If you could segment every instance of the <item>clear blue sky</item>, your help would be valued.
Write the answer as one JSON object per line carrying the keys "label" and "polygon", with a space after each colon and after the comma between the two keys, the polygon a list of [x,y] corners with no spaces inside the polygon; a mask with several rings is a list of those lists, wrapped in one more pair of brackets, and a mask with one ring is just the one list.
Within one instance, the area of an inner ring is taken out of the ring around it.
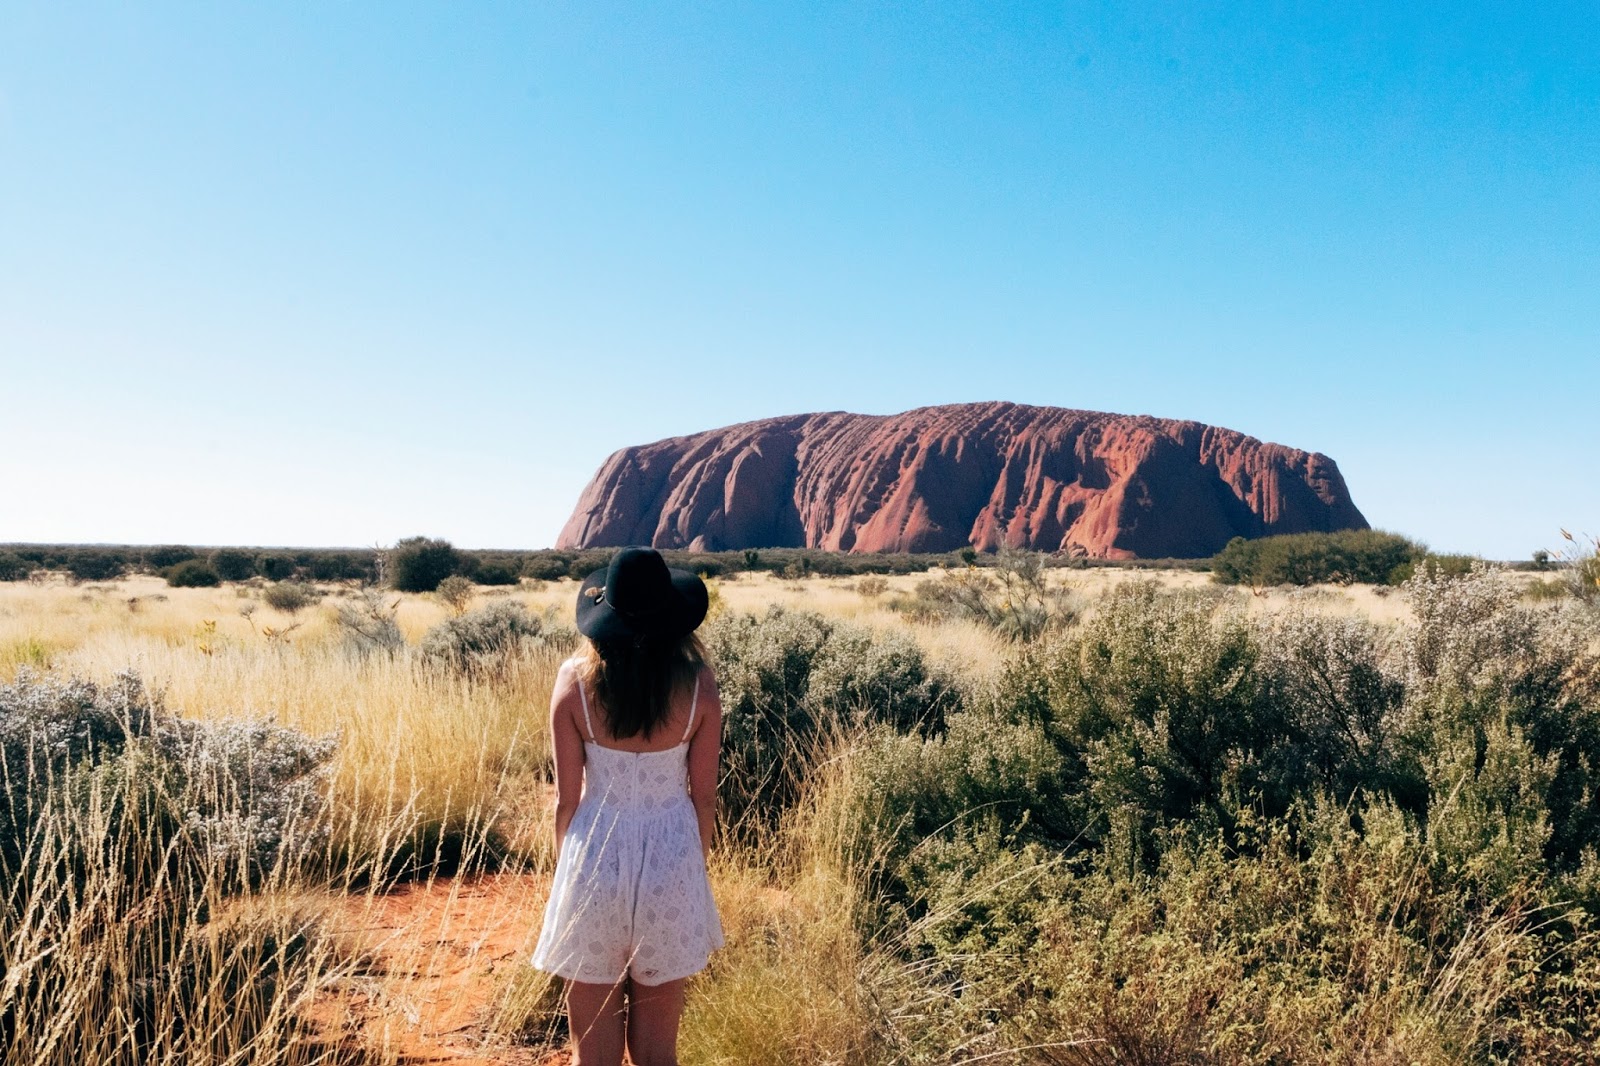
{"label": "clear blue sky", "polygon": [[819,409],[887,413],[932,403],[993,399],[1198,419],[1335,457],[1367,518],[1445,549],[1522,559],[1569,527],[1600,531],[1600,17],[1593,4],[1269,5],[386,3],[0,3],[0,540],[366,545],[424,532],[470,547],[550,545],[592,470],[617,447],[743,420]]}

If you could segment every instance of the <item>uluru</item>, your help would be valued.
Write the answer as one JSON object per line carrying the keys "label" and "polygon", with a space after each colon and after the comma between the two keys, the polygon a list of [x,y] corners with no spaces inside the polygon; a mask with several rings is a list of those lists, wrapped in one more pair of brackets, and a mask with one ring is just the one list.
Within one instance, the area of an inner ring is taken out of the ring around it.
{"label": "uluru", "polygon": [[774,417],[623,448],[610,456],[587,485],[556,543],[559,548],[586,548],[639,544],[696,551],[788,546],[855,552],[944,552],[970,545],[985,551],[1007,546],[1096,558],[1197,558],[1213,555],[1233,537],[1368,528],[1333,459],[1200,422],[998,402],[929,406],[889,416],[831,412]]}

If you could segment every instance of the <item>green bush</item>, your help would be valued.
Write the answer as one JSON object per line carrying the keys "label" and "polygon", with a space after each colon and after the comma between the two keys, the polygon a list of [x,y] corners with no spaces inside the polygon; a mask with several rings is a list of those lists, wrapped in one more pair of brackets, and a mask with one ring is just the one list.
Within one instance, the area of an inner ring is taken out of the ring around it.
{"label": "green bush", "polygon": [[16,554],[9,552],[0,552],[0,581],[16,581],[26,579],[32,568],[29,563]]}
{"label": "green bush", "polygon": [[1133,882],[1099,864],[1077,871],[1037,846],[1010,846],[990,827],[922,847],[907,864],[912,892],[922,903],[906,931],[921,969],[957,991],[947,1009],[995,1055],[1047,1046],[1065,1050],[1058,1062],[1239,1063],[1358,1061],[1425,1063],[1543,1061],[1594,1062],[1600,964],[1587,948],[1593,935],[1579,918],[1575,935],[1551,942],[1541,899],[1523,889],[1485,906],[1466,902],[1432,864],[1422,834],[1394,810],[1372,810],[1365,833],[1352,832],[1340,809],[1331,805],[1296,821],[1273,820],[1245,827],[1240,836],[1221,838],[1180,830],[1171,834],[1157,871]]}
{"label": "green bush", "polygon": [[878,727],[831,761],[796,822],[858,883],[864,926],[925,981],[921,995],[940,1003],[925,1031],[960,1034],[961,1053],[1006,1056],[1045,1046],[1067,1049],[1058,1062],[1368,1061],[1377,1046],[1408,1062],[1600,1061],[1600,801],[1600,650],[1593,642],[1593,616],[1575,604],[1530,608],[1505,574],[1479,563],[1462,575],[1428,561],[1403,588],[1415,621],[1393,627],[1319,614],[1305,602],[1251,618],[1237,596],[1129,585],[1108,593],[1082,627],[1018,649],[991,685],[927,737]]}
{"label": "green bush", "polygon": [[517,654],[531,647],[551,645],[563,650],[577,646],[576,632],[564,628],[546,630],[540,618],[528,612],[520,602],[502,598],[477,609],[447,620],[429,629],[420,646],[425,660],[461,673],[495,675],[503,673]]}
{"label": "green bush", "polygon": [[256,570],[259,575],[273,582],[285,581],[294,577],[297,567],[293,557],[286,553],[276,552],[261,553],[256,560]]}
{"label": "green bush", "polygon": [[480,566],[474,578],[477,584],[488,586],[506,586],[518,584],[518,573],[508,565],[497,563],[489,563]]}
{"label": "green bush", "polygon": [[117,553],[92,549],[71,551],[60,563],[61,568],[66,570],[75,581],[104,581],[116,579],[126,573],[129,568],[128,562]]}
{"label": "green bush", "polygon": [[220,584],[220,577],[208,564],[198,559],[191,559],[172,566],[165,574],[167,584],[172,587],[214,587]]}
{"label": "green bush", "polygon": [[1298,585],[1357,582],[1375,584],[1398,583],[1407,574],[1396,575],[1397,569],[1414,562],[1424,554],[1420,546],[1395,534],[1373,530],[1351,530],[1326,533],[1305,533],[1250,539],[1235,537],[1212,561],[1213,578],[1223,584],[1244,584],[1258,587],[1285,584]]}
{"label": "green bush", "polygon": [[387,554],[388,577],[392,588],[407,592],[433,592],[445,578],[457,572],[460,562],[460,555],[448,541],[418,536],[400,540]]}
{"label": "green bush", "polygon": [[771,822],[794,801],[803,782],[808,758],[841,728],[879,723],[898,729],[937,730],[959,697],[950,680],[931,669],[913,639],[904,634],[883,634],[826,618],[819,614],[773,607],[764,615],[724,614],[705,628],[704,639],[718,679],[724,717],[724,777],[721,796],[730,821],[742,832]]}
{"label": "green bush", "polygon": [[[1593,643],[1593,617],[1571,600],[1552,608],[1525,605],[1515,582],[1499,570],[1481,564],[1462,578],[1426,566],[1404,587],[1416,622],[1405,629],[1399,665],[1406,680],[1406,727],[1396,746],[1412,754],[1413,773],[1431,797],[1428,818],[1434,820],[1441,798],[1456,796],[1446,809],[1453,817],[1481,821],[1521,846],[1529,820],[1547,822],[1548,833],[1539,850],[1553,872],[1572,871],[1582,863],[1585,851],[1600,849],[1600,677],[1600,651]],[[1492,815],[1472,811],[1472,804],[1482,804]]]}
{"label": "green bush", "polygon": [[255,554],[249,551],[231,548],[220,548],[211,553],[208,560],[211,567],[223,581],[239,582],[249,579],[255,572]]}
{"label": "green bush", "polygon": [[307,564],[309,577],[317,581],[349,581],[372,582],[376,576],[376,553],[371,551],[358,552],[338,551],[321,551],[313,554]]}
{"label": "green bush", "polygon": [[145,549],[143,553],[144,564],[149,568],[158,572],[169,569],[181,563],[197,559],[199,554],[192,548],[182,545],[165,545]]}

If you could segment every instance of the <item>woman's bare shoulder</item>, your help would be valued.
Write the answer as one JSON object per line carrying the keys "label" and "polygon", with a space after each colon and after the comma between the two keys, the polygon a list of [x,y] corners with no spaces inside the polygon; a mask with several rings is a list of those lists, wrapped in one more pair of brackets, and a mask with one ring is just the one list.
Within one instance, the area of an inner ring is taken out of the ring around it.
{"label": "woman's bare shoulder", "polygon": [[579,657],[574,656],[559,664],[552,689],[552,698],[557,701],[575,697],[578,687],[581,682]]}

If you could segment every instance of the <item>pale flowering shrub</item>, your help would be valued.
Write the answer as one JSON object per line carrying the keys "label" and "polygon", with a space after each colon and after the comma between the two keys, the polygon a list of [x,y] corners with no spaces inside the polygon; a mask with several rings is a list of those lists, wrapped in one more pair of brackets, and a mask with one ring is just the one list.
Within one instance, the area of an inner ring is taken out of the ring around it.
{"label": "pale flowering shrub", "polygon": [[1351,801],[1364,791],[1397,789],[1406,771],[1395,745],[1402,728],[1406,688],[1403,674],[1397,667],[1394,634],[1364,618],[1333,616],[1293,601],[1288,607],[1265,616],[1255,625],[1255,640],[1259,648],[1260,700],[1276,708],[1283,722],[1285,742],[1274,751],[1274,773],[1294,792],[1317,786],[1343,801]]}
{"label": "pale flowering shrub", "polygon": [[[321,977],[337,950],[314,908],[297,903],[293,890],[325,847],[325,775],[335,744],[261,722],[196,722],[177,717],[131,672],[103,685],[81,679],[25,673],[0,689],[0,756],[5,774],[0,805],[0,945],[0,1061],[50,1064],[280,1061],[290,1010]],[[259,907],[257,891],[276,902]]]}
{"label": "pale flowering shrub", "polygon": [[565,650],[576,646],[577,634],[564,627],[547,628],[541,618],[531,613],[519,601],[499,600],[480,608],[446,620],[427,630],[420,648],[424,661],[462,673],[489,675],[501,673],[509,662],[522,651],[546,645]]}
{"label": "pale flowering shrub", "polygon": [[[1399,745],[1413,753],[1422,789],[1432,798],[1425,815],[1442,849],[1441,857],[1463,869],[1483,869],[1483,862],[1448,842],[1478,840],[1508,860],[1519,855],[1524,870],[1536,836],[1538,857],[1558,871],[1574,869],[1600,841],[1600,649],[1594,643],[1592,617],[1581,604],[1528,605],[1505,572],[1481,564],[1465,575],[1451,578],[1425,566],[1404,587],[1416,621],[1403,629],[1399,663],[1406,680],[1406,721]],[[1492,884],[1511,876],[1503,863],[1484,883]]]}
{"label": "pale flowering shrub", "polygon": [[94,783],[134,776],[152,807],[137,831],[170,840],[179,836],[207,862],[227,861],[252,880],[275,868],[291,828],[298,843],[314,843],[325,830],[321,822],[328,765],[336,749],[336,737],[313,738],[266,722],[235,721],[199,722],[172,715],[134,672],[124,672],[109,684],[23,672],[9,685],[0,686],[0,759],[4,773],[4,802],[0,804],[0,858],[15,870],[37,823],[55,814],[52,803],[86,801]]}

